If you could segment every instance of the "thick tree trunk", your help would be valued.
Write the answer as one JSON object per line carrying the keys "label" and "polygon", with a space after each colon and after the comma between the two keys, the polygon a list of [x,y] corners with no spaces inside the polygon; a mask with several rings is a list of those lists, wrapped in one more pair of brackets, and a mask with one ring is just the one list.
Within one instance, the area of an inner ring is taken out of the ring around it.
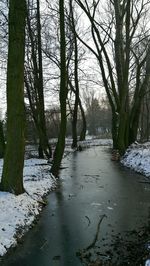
{"label": "thick tree trunk", "polygon": [[126,137],[127,121],[127,113],[124,111],[122,111],[121,113],[120,111],[119,118],[118,134],[117,139],[117,148],[122,156],[123,153],[124,154],[126,147]]}
{"label": "thick tree trunk", "polygon": [[119,115],[115,113],[112,114],[112,134],[113,144],[113,148],[119,150],[120,155],[123,155],[126,149],[129,145],[129,127],[128,114],[127,112],[123,112],[119,114]]}
{"label": "thick tree trunk", "polygon": [[112,132],[111,130],[112,134],[113,144],[113,149],[118,149],[117,142],[117,137],[118,133],[117,135],[118,129],[118,115],[114,112],[112,112]]}
{"label": "thick tree trunk", "polygon": [[5,149],[5,139],[3,129],[3,124],[1,120],[0,123],[0,158],[3,158],[4,157]]}
{"label": "thick tree trunk", "polygon": [[44,155],[42,145],[40,141],[39,140],[38,153],[40,159],[44,159]]}
{"label": "thick tree trunk", "polygon": [[135,142],[137,139],[138,128],[139,118],[135,119],[135,120],[132,125],[132,127],[130,127],[129,134],[129,145]]}
{"label": "thick tree trunk", "polygon": [[5,150],[5,140],[3,128],[3,123],[4,122],[0,121],[0,158],[4,158]]}
{"label": "thick tree trunk", "polygon": [[55,174],[53,175],[58,176],[60,166],[64,151],[65,146],[66,126],[67,122],[66,111],[66,106],[67,92],[68,92],[67,88],[67,84],[66,65],[66,50],[65,31],[64,11],[64,0],[59,0],[59,4],[60,24],[60,47],[61,67],[60,86],[60,91],[59,95],[60,101],[61,119],[60,128],[58,139],[58,140],[54,154],[54,161],[51,170],[52,174]]}
{"label": "thick tree trunk", "polygon": [[26,0],[9,0],[9,39],[8,56],[7,79],[7,143],[4,161],[3,171],[1,183],[1,188],[2,190],[11,192],[15,194],[20,194],[24,192],[23,183],[23,177],[24,155],[25,140],[24,136],[25,122],[24,93],[24,59],[25,37],[25,27],[26,5]]}

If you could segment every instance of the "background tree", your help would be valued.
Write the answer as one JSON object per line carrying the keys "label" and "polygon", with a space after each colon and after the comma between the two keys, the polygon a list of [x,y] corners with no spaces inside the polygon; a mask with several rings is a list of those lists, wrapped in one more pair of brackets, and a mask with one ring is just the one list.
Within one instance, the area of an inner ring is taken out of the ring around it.
{"label": "background tree", "polygon": [[[82,120],[81,139],[84,140],[86,131],[86,123],[84,109],[82,103],[81,97],[79,94],[79,86],[81,73],[80,66],[82,63],[84,54],[84,50],[80,47],[76,37],[75,32],[73,29],[77,24],[77,19],[74,19],[73,14],[71,11],[71,7],[65,8],[65,13],[66,21],[65,19],[66,31],[66,61],[68,85],[68,92],[69,92],[67,101],[69,110],[71,106],[72,128],[73,142],[74,142],[73,146],[77,146],[77,135],[76,131],[77,125],[77,119],[78,107],[80,108],[82,116]],[[60,47],[60,39],[58,35],[58,31],[57,29],[54,36],[54,29],[50,28],[49,24],[46,18],[45,37],[45,46],[43,50],[45,55],[46,60],[49,59],[50,63],[53,68],[51,69],[56,69],[55,74],[60,68],[60,57],[58,51]],[[57,5],[48,5],[50,20],[51,22],[55,20],[55,26],[57,23],[57,16],[58,12]],[[59,79],[59,73],[56,78],[54,74],[56,84],[56,79],[60,80]],[[56,94],[56,85],[54,91]],[[67,111],[67,115],[69,115],[68,113]],[[77,100],[78,97],[78,102]]]}
{"label": "background tree", "polygon": [[[140,110],[142,102],[149,79],[150,62],[149,53],[149,43],[147,23],[147,16],[149,1],[124,1],[116,0],[108,2],[107,11],[105,6],[106,17],[104,22],[101,10],[103,9],[102,5],[100,1],[85,1],[75,0],[82,9],[88,18],[91,28],[91,34],[95,47],[86,42],[78,36],[81,42],[96,56],[101,72],[103,82],[112,111],[112,130],[113,144],[114,148],[119,149],[120,153],[124,153],[127,146],[136,140],[137,134]],[[145,44],[142,49],[140,44],[144,42]]]}
{"label": "background tree", "polygon": [[90,93],[89,93],[85,100],[86,104],[86,110],[87,108],[86,114],[87,126],[88,134],[90,135],[104,137],[111,136],[111,111],[108,103],[105,98],[99,100],[99,99],[95,97],[93,92],[92,92]]}
{"label": "background tree", "polygon": [[64,151],[65,145],[66,127],[67,123],[66,110],[66,102],[68,90],[67,87],[66,58],[66,49],[65,30],[65,24],[64,5],[64,0],[59,0],[59,5],[60,25],[60,68],[61,66],[60,71],[61,71],[60,76],[60,93],[59,91],[60,105],[61,116],[60,129],[58,139],[56,147],[54,154],[54,161],[51,170],[52,173],[56,176],[58,175],[60,166]]}
{"label": "background tree", "polygon": [[[72,144],[72,148],[77,148],[77,140],[78,142],[77,135],[77,125],[78,115],[79,97],[79,84],[78,67],[78,60],[79,62],[78,53],[78,47],[77,38],[75,32],[75,22],[74,15],[73,11],[72,0],[70,0],[69,3],[69,7],[70,11],[69,21],[69,25],[71,37],[71,41],[74,58],[74,71],[73,69],[74,75],[74,91],[75,97],[74,106],[72,114],[72,140],[73,138]],[[68,77],[69,75],[69,68],[68,70]]]}
{"label": "background tree", "polygon": [[43,159],[44,155],[48,158],[50,158],[52,154],[51,153],[51,148],[48,139],[46,125],[45,115],[44,96],[43,72],[42,48],[41,35],[41,29],[40,8],[40,4],[38,0],[31,4],[31,1],[28,1],[27,24],[28,35],[26,55],[25,76],[25,83],[31,111],[39,139],[39,157]]}
{"label": "background tree", "polygon": [[23,176],[24,154],[25,140],[24,136],[25,122],[24,93],[24,61],[25,39],[25,28],[26,6],[26,0],[9,0],[9,38],[8,57],[7,80],[7,143],[2,176],[1,185],[2,190],[11,192],[15,194],[20,194],[24,192],[23,183]]}

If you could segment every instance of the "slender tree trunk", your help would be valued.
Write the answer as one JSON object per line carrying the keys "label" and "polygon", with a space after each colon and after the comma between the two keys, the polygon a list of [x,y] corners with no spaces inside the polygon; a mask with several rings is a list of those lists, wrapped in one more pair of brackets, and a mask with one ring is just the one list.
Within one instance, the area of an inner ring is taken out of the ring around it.
{"label": "slender tree trunk", "polygon": [[38,85],[37,90],[38,88],[39,110],[39,114],[40,126],[43,133],[43,137],[40,140],[41,148],[43,148],[43,151],[48,158],[50,158],[52,155],[51,148],[49,144],[46,129],[45,111],[44,104],[44,96],[43,89],[44,91],[43,80],[43,69],[42,58],[42,54],[41,35],[41,31],[40,12],[40,5],[39,0],[37,0],[37,23],[38,41],[38,59],[39,67],[38,65],[39,73],[39,77],[37,85]]}
{"label": "slender tree trunk", "polygon": [[72,5],[72,0],[70,0],[70,6],[71,24],[73,36],[74,52],[74,69],[75,87],[75,101],[73,113],[72,126],[72,138],[73,136],[72,148],[77,148],[77,123],[78,113],[79,95],[79,86],[78,69],[78,49],[77,38],[75,32],[75,24]]}
{"label": "slender tree trunk", "polygon": [[[84,110],[82,104],[80,97],[79,95],[78,100],[78,104],[81,112],[82,120],[82,127],[79,140],[81,141],[85,140],[86,134],[86,128],[87,130],[86,122],[86,118]],[[75,95],[75,90],[70,79],[67,77],[67,80],[69,85],[71,89],[74,93]]]}
{"label": "slender tree trunk", "polygon": [[66,49],[65,30],[64,10],[64,0],[59,0],[59,4],[60,24],[60,49],[61,65],[60,84],[60,90],[59,94],[60,104],[61,116],[60,129],[59,133],[58,140],[54,154],[54,161],[52,166],[51,171],[55,176],[58,176],[60,166],[64,151],[65,146],[66,126],[67,122],[66,111],[66,102],[68,89],[67,88],[67,82],[66,63]]}
{"label": "slender tree trunk", "polygon": [[140,128],[141,126],[140,133],[140,141],[143,141],[144,139],[145,124],[145,118],[144,120],[145,116],[144,118],[145,114],[145,105],[143,100],[142,105],[140,116]]}
{"label": "slender tree trunk", "polygon": [[78,142],[77,137],[77,120],[78,106],[78,101],[76,97],[75,101],[73,113],[72,126],[72,139],[73,139],[71,147],[73,148],[77,148],[77,140]]}
{"label": "slender tree trunk", "polygon": [[82,130],[81,131],[79,140],[81,141],[85,140],[86,134],[86,127],[87,129],[86,123],[86,119],[85,114],[81,101],[80,96],[79,99],[79,105],[81,113],[82,119]]}
{"label": "slender tree trunk", "polygon": [[132,144],[137,138],[138,127],[139,123],[140,115],[141,105],[142,107],[142,102],[143,98],[141,97],[137,97],[140,99],[136,101],[136,104],[134,104],[134,108],[132,108],[129,122],[129,144]]}
{"label": "slender tree trunk", "polygon": [[24,136],[25,122],[24,93],[24,64],[25,32],[26,0],[9,0],[9,40],[8,55],[7,78],[7,143],[4,161],[3,171],[1,183],[1,188],[2,190],[11,192],[15,194],[20,194],[24,192],[23,183],[23,176],[24,156],[25,140]]}
{"label": "slender tree trunk", "polygon": [[[31,110],[32,110],[35,125],[37,129],[39,140],[39,145],[41,145],[41,147],[39,147],[39,158],[43,158],[42,154],[45,154],[46,157],[49,158],[52,156],[51,148],[48,139],[46,127],[45,114],[44,102],[43,83],[43,76],[42,55],[41,34],[40,9],[39,0],[37,0],[37,17],[36,15],[37,21],[37,45],[35,42],[30,20],[29,11],[28,12],[27,17],[27,21],[29,36],[31,44],[31,49],[33,65],[33,75],[34,81],[32,85],[28,82],[27,78],[25,76],[25,82],[28,96]],[[32,93],[34,93],[34,95],[35,101],[32,100],[30,86],[32,86],[33,84],[33,88]],[[36,109],[35,107],[36,104]]]}

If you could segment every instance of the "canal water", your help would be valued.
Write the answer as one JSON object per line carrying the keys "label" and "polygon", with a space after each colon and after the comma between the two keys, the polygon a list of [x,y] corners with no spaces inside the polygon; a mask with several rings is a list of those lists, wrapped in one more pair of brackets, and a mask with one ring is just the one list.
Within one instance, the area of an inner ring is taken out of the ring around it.
{"label": "canal water", "polygon": [[[61,172],[57,190],[50,193],[47,198],[48,202],[34,228],[27,233],[20,244],[10,254],[6,255],[0,265],[9,266],[78,266],[82,265],[75,253],[79,250],[85,248],[92,243],[98,223],[102,215],[106,215],[101,224],[99,235],[99,246],[105,238],[105,244],[109,245],[113,239],[114,235],[130,230],[137,229],[141,226],[147,224],[149,220],[149,201],[150,185],[142,182],[145,178],[125,168],[118,163],[111,161],[111,155],[108,147],[93,147],[80,152],[70,153],[63,161],[63,168]],[[103,251],[104,247],[102,244],[101,250]]]}

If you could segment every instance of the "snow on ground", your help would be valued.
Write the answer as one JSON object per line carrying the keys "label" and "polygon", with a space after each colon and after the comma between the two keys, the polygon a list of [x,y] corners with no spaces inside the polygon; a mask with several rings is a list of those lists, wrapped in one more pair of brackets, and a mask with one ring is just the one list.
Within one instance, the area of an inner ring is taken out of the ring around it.
{"label": "snow on ground", "polygon": [[150,177],[150,142],[147,142],[143,144],[136,143],[132,144],[127,150],[124,156],[122,157],[121,162],[124,166],[128,167],[146,176],[146,177]]}
{"label": "snow on ground", "polygon": [[150,260],[148,260],[150,259],[146,260],[145,266],[150,266]]}
{"label": "snow on ground", "polygon": [[[93,136],[86,136],[86,140],[84,141],[78,141],[78,145],[80,145],[84,147],[95,146],[112,145],[112,139],[100,139]],[[70,137],[66,138],[66,146],[71,146],[72,142],[72,138],[71,137],[69,138]],[[52,138],[54,139],[50,139],[52,140],[50,141],[52,145],[55,144],[56,144],[57,140],[56,138]]]}
{"label": "snow on ground", "polygon": [[[16,196],[10,193],[0,192],[0,256],[4,255],[10,247],[17,245],[17,239],[23,235],[30,227],[34,220],[41,210],[43,206],[39,203],[42,201],[42,197],[46,194],[51,190],[55,188],[56,184],[56,180],[51,176],[49,171],[50,167],[46,162],[46,160],[32,159],[25,160],[24,175],[24,186],[27,193],[20,195]],[[0,159],[0,177],[1,175],[3,162]]]}
{"label": "snow on ground", "polygon": [[81,141],[77,142],[80,143],[78,144],[84,147],[95,146],[107,146],[112,145],[112,139],[92,139],[87,137],[85,141]]}

